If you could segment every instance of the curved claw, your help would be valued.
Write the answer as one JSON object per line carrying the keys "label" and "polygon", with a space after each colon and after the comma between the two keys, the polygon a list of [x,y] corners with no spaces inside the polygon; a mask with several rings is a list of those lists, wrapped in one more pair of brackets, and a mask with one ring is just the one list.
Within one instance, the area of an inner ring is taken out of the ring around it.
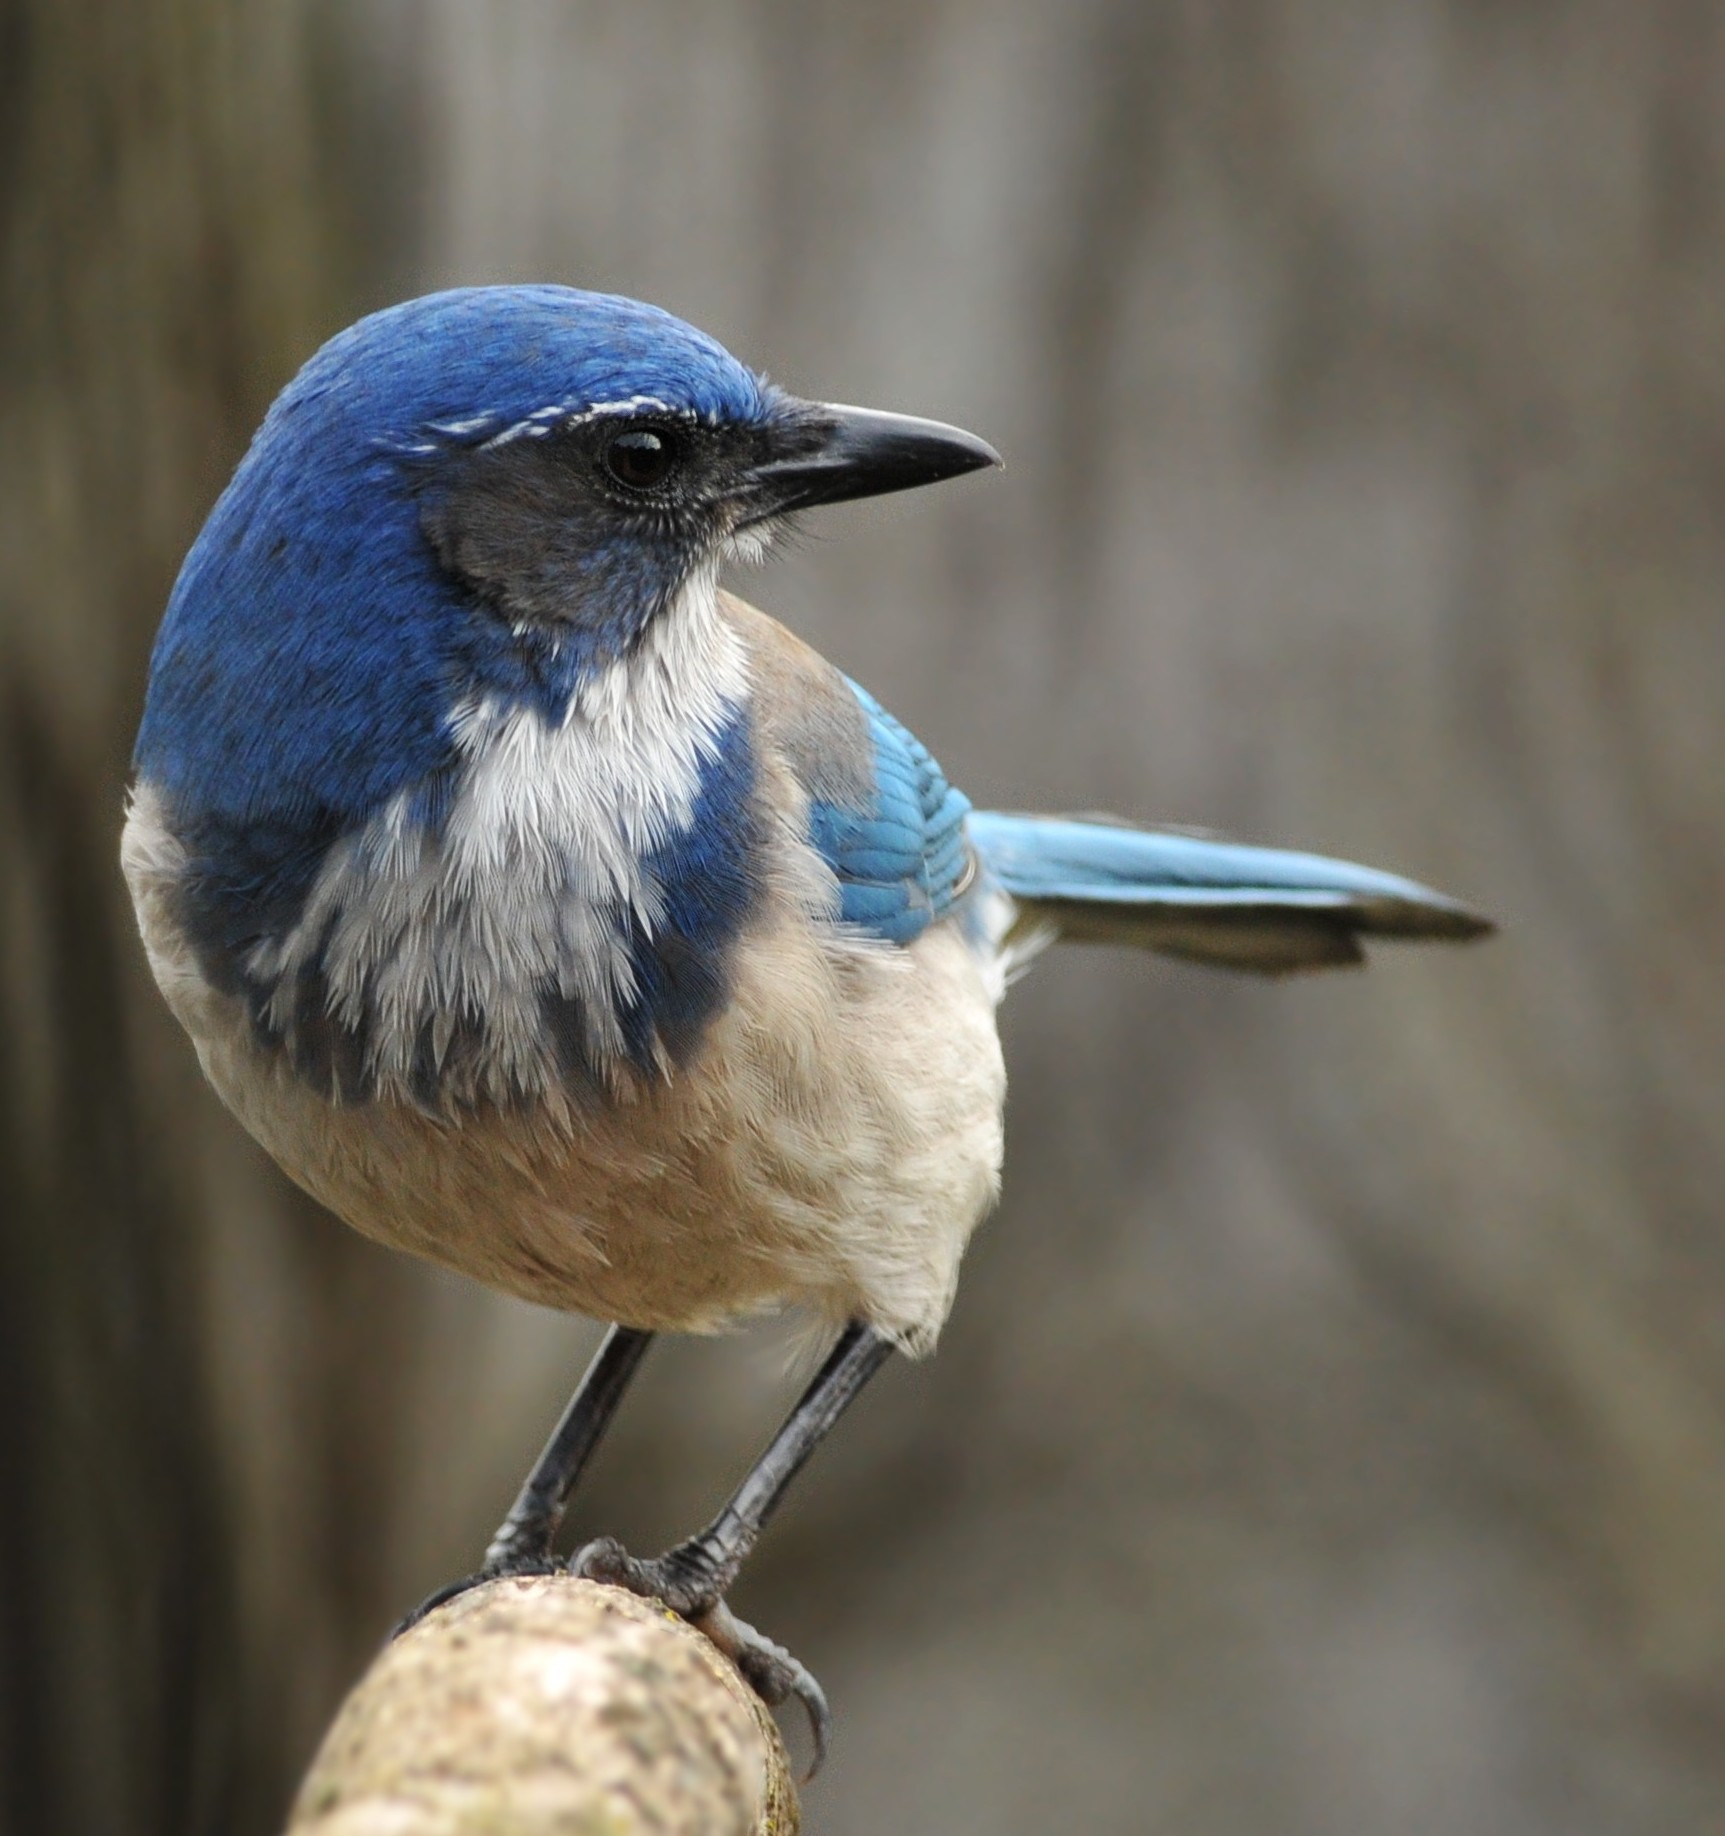
{"label": "curved claw", "polygon": [[766,1705],[775,1709],[794,1696],[803,1708],[808,1719],[814,1751],[800,1782],[806,1784],[820,1771],[827,1755],[832,1723],[831,1709],[819,1681],[792,1653],[735,1616],[723,1600],[688,1621],[728,1656]]}
{"label": "curved claw", "polygon": [[812,1780],[826,1758],[833,1719],[825,1693],[811,1672],[787,1650],[735,1616],[724,1600],[668,1559],[642,1560],[632,1557],[615,1538],[603,1537],[586,1544],[569,1560],[569,1571],[585,1578],[614,1585],[666,1605],[704,1635],[731,1662],[767,1706],[774,1709],[795,1696],[808,1718],[815,1751],[802,1783]]}

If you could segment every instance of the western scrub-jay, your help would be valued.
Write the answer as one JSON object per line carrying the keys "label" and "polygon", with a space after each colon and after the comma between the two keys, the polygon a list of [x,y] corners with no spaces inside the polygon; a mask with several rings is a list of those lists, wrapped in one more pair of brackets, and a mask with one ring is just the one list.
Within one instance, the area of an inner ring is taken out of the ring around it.
{"label": "western scrub-jay", "polygon": [[650,1562],[601,1539],[574,1557],[578,1570],[658,1597],[712,1634],[769,1702],[800,1696],[824,1741],[826,1704],[803,1666],[729,1614],[723,1597],[792,1475],[889,1352],[927,1353],[949,1310],[964,1244],[996,1196],[1005,1083],[994,1010],[1015,971],[1060,937],[1117,942],[1267,973],[1359,961],[1362,936],[1467,939],[1490,927],[1464,906],[1412,882],[1342,862],[1112,823],[975,811],[887,710],[783,627],[718,587],[726,563],[755,559],[803,508],[934,482],[999,462],[989,445],[948,425],[795,398],[665,312],[621,298],[538,285],[448,291],[369,316],[318,351],[277,400],[183,565],[154,651],[122,853],[152,971],[223,1100],[292,1177],[352,1226],[516,1295],[615,1323],[485,1559],[485,1574],[544,1569],[566,1497],[654,1332],[715,1330],[767,1307],[800,1306],[831,1325],[837,1343],[762,1459],[710,1527]]}

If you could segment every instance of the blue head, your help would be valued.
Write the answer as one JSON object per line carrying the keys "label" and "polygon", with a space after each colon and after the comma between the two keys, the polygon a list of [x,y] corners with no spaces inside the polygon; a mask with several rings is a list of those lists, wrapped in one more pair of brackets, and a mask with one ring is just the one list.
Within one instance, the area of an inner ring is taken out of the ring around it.
{"label": "blue head", "polygon": [[[461,290],[418,299],[363,320],[321,349],[279,397],[181,569],[158,640],[135,758],[140,781],[186,853],[182,918],[209,976],[247,998],[262,1029],[339,1084],[341,1055],[378,1057],[367,970],[339,971],[342,930],[306,941],[299,928],[316,884],[353,912],[392,866],[351,849],[377,819],[418,858],[441,849],[477,733],[525,720],[559,733],[591,678],[628,668],[656,621],[705,604],[722,558],[801,506],[931,481],[993,460],[983,443],[936,424],[801,401],[767,384],[708,337],[657,309],[620,298],[542,286]],[[741,709],[703,727],[699,779],[650,837],[657,854],[629,869],[634,892],[597,870],[604,837],[545,869],[545,900],[596,899],[599,925],[625,933],[633,994],[616,993],[620,1033],[637,1059],[713,1005],[717,957],[749,899],[752,766]],[[483,921],[466,931],[440,894],[415,921],[435,932],[445,969],[427,979],[415,1011],[429,1022],[451,977],[466,987]],[[563,1030],[588,1028],[594,1004],[553,1015],[579,974],[548,956],[540,1006]],[[639,913],[656,905],[664,916],[649,935]],[[685,684],[693,726],[701,684]]]}
{"label": "blue head", "polygon": [[716,567],[738,536],[806,504],[924,483],[995,459],[983,443],[935,424],[807,404],[770,386],[706,335],[648,304],[558,286],[459,289],[414,300],[366,318],[324,345],[279,397],[185,562],[159,635],[136,757],[137,769],[191,819],[322,827],[352,823],[448,759],[451,713],[480,694],[535,701],[555,720],[581,677],[624,655],[691,577]]}
{"label": "blue head", "polygon": [[704,532],[605,481],[590,464],[605,431],[636,430],[751,427],[772,413],[773,393],[711,340],[650,306],[558,288],[469,289],[414,300],[363,320],[325,345],[280,395],[182,567],[156,647],[137,768],[192,817],[345,825],[437,768],[449,752],[448,715],[475,689],[552,697],[651,616],[698,561]]}

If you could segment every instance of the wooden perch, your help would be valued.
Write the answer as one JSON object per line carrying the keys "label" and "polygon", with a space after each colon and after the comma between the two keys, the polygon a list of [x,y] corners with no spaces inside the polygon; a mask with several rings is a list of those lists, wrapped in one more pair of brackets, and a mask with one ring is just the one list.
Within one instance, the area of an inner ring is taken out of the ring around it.
{"label": "wooden perch", "polygon": [[689,1832],[691,1836],[794,1836],[801,1819],[785,1751],[769,1714],[726,1659],[700,1634],[660,1607],[612,1587],[563,1575],[488,1583],[456,1598],[384,1649],[344,1703],[301,1788],[287,1836],[629,1836],[633,1832]]}

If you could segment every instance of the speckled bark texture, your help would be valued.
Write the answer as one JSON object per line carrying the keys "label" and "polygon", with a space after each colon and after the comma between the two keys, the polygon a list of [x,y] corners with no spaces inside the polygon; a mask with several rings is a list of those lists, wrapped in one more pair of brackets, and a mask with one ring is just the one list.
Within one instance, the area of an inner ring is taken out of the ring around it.
{"label": "speckled bark texture", "polygon": [[631,1836],[635,1832],[688,1832],[692,1836],[793,1836],[801,1821],[784,1749],[770,1716],[730,1665],[705,1639],[674,1616],[625,1592],[565,1576],[494,1582],[461,1596],[386,1648],[343,1705],[300,1791],[288,1836]]}

